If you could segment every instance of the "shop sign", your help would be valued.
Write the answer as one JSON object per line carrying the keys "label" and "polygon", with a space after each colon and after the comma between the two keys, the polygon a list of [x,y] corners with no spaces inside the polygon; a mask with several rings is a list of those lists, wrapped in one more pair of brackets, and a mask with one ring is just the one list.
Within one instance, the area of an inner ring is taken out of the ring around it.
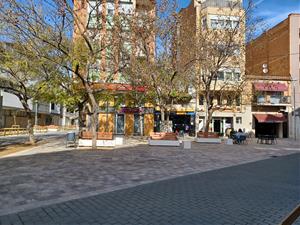
{"label": "shop sign", "polygon": [[135,108],[129,107],[122,107],[119,112],[122,113],[145,113],[143,114],[148,113],[152,113],[154,112],[153,108],[143,108],[133,107]]}

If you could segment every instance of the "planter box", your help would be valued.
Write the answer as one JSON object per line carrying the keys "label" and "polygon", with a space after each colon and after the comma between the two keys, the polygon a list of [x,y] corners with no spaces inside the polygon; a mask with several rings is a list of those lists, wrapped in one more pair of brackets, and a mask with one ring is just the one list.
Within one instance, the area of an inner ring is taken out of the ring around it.
{"label": "planter box", "polygon": [[177,140],[155,140],[149,139],[148,142],[149,145],[152,146],[180,146],[180,142]]}
{"label": "planter box", "polygon": [[220,144],[222,140],[221,138],[201,138],[203,137],[199,138],[199,137],[195,139],[195,142],[200,143],[211,143]]}
{"label": "planter box", "polygon": [[[123,145],[124,139],[123,137],[116,137],[112,140],[97,140],[97,147],[113,147]],[[90,139],[79,139],[78,146],[81,147],[92,147],[92,140]]]}

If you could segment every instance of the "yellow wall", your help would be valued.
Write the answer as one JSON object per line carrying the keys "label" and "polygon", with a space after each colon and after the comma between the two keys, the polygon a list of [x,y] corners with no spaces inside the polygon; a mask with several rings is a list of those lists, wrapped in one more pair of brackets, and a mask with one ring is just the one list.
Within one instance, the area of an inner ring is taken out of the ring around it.
{"label": "yellow wall", "polygon": [[[101,113],[100,115],[99,113],[99,131],[101,132],[105,132],[106,125],[106,121],[107,115],[105,113]],[[108,114],[108,132],[114,132],[114,114]]]}
{"label": "yellow wall", "polygon": [[145,136],[149,136],[151,131],[152,132],[153,132],[154,124],[154,115],[152,114],[145,114],[144,117],[144,134]]}
{"label": "yellow wall", "polygon": [[126,137],[128,135],[132,135],[134,131],[134,114],[125,114],[125,133]]}
{"label": "yellow wall", "polygon": [[[134,114],[130,113],[126,113],[128,114],[125,114],[125,135],[128,136],[133,135],[134,133]],[[144,134],[145,136],[149,136],[151,131],[152,132],[153,132],[154,124],[154,115],[152,114],[145,114],[144,117]],[[99,131],[101,132],[105,132],[106,122],[106,115],[105,113],[101,113],[100,115],[99,113]],[[110,132],[114,132],[114,114],[108,114],[108,131]]]}

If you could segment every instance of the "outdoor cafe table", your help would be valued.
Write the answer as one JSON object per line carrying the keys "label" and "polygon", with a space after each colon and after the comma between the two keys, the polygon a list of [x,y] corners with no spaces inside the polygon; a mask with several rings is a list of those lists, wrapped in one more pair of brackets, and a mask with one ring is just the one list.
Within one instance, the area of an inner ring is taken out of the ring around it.
{"label": "outdoor cafe table", "polygon": [[274,135],[259,135],[258,138],[257,143],[266,144],[274,144],[278,141],[276,141],[276,136]]}

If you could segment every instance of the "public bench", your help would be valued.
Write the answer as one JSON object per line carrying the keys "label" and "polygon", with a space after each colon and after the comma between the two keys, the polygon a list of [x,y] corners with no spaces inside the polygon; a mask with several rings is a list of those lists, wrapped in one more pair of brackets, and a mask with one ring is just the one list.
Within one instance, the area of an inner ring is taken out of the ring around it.
{"label": "public bench", "polygon": [[[112,132],[97,132],[97,139],[96,146],[99,147],[112,147],[123,144],[123,137],[120,137],[114,136]],[[83,131],[79,134],[79,138],[78,145],[80,147],[91,147],[92,145],[92,143],[93,135],[91,131]]]}
{"label": "public bench", "polygon": [[194,140],[198,143],[214,143],[219,144],[221,143],[221,139],[219,137],[218,133],[210,132],[205,132],[199,131],[197,134],[197,138]]}
{"label": "public bench", "polygon": [[0,129],[0,136],[16,135],[23,134],[27,134],[28,132],[26,128],[20,128],[20,126],[18,125],[14,125],[10,128],[4,128]]}
{"label": "public bench", "polygon": [[151,146],[180,146],[180,143],[175,133],[163,132],[151,132],[148,140],[148,144]]}

